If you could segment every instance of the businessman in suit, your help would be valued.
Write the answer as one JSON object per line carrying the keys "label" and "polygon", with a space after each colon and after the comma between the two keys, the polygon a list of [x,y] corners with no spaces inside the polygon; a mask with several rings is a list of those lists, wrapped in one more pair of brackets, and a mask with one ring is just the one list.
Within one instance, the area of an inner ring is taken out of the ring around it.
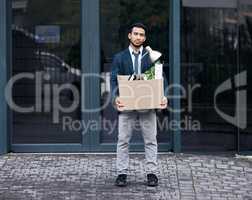
{"label": "businessman in suit", "polygon": [[[118,98],[118,90],[117,75],[124,75],[139,74],[143,73],[151,67],[149,56],[141,57],[147,52],[143,47],[143,45],[146,40],[147,27],[141,23],[136,23],[130,26],[128,34],[129,43],[130,43],[128,48],[120,52],[115,55],[112,63],[111,78],[112,100],[114,104],[119,112],[118,123],[117,160],[116,159],[117,177],[115,183],[118,186],[127,186],[127,177],[129,160],[128,147],[135,124],[138,118],[144,140],[145,150],[147,181],[148,186],[158,186],[158,177],[156,176],[157,166],[157,138],[156,140],[157,131],[156,110],[132,111],[123,111],[125,105]],[[164,98],[160,103],[163,109],[167,107],[167,98]]]}

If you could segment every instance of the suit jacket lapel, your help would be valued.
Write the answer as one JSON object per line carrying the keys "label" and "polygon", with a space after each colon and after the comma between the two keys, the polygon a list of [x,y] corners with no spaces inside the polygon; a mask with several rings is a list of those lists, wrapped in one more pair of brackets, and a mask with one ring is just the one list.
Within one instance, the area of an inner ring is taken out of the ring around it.
{"label": "suit jacket lapel", "polygon": [[125,52],[125,59],[126,65],[129,69],[130,74],[133,74],[134,73],[133,64],[129,49],[127,48]]}
{"label": "suit jacket lapel", "polygon": [[142,52],[142,56],[145,56],[142,58],[141,65],[141,72],[144,73],[149,66],[150,64],[149,59],[149,55],[147,55],[149,54],[145,55],[147,51],[146,52],[145,47]]}

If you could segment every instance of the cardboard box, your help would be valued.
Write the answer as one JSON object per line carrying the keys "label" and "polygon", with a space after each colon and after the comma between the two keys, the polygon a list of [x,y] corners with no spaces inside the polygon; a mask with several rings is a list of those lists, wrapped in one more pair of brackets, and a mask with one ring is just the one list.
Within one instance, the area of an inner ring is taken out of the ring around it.
{"label": "cardboard box", "polygon": [[163,80],[164,79],[144,80],[140,80],[128,81],[129,76],[123,75],[119,75],[117,76],[119,91],[119,98],[125,106],[124,110],[132,110],[153,109],[157,109],[161,108],[160,104],[164,95]]}

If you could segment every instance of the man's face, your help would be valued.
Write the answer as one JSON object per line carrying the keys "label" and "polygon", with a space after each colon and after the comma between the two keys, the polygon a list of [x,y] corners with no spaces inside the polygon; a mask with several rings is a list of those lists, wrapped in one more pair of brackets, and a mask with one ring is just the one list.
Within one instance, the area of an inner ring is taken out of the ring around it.
{"label": "man's face", "polygon": [[146,39],[145,32],[145,30],[143,28],[135,27],[132,30],[132,32],[128,34],[128,39],[129,37],[130,42],[133,46],[138,47],[142,46]]}

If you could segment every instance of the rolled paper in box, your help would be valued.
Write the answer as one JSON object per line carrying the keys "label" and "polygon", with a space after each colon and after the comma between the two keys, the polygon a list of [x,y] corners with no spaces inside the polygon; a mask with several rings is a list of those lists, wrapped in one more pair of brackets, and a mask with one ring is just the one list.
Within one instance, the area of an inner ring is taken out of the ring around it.
{"label": "rolled paper in box", "polygon": [[163,77],[163,64],[159,63],[156,63],[155,66],[155,79],[162,79]]}

